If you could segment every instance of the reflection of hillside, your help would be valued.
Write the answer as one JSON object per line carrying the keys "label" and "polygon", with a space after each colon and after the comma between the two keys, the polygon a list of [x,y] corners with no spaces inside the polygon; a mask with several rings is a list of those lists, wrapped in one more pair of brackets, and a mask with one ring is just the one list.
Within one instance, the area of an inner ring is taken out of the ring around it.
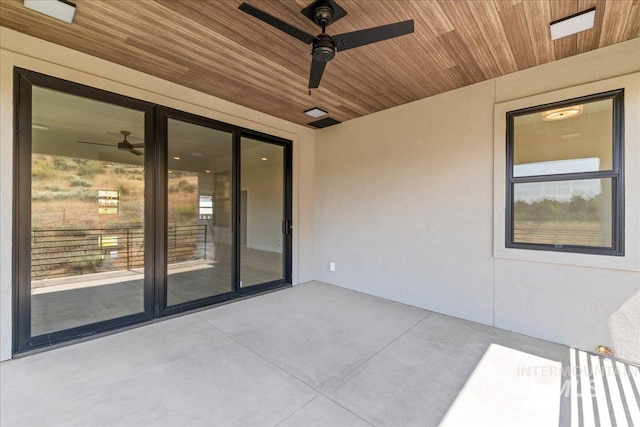
{"label": "reflection of hillside", "polygon": [[[144,168],[139,165],[134,165],[34,153],[32,161],[32,255],[31,274],[33,279],[47,279],[112,271],[125,271],[144,267]],[[198,215],[198,176],[173,170],[168,176],[168,191],[172,201],[169,210],[167,261],[171,263],[197,259],[205,259],[213,255],[212,247],[207,251],[207,224],[195,224]]]}
{"label": "reflection of hillside", "polygon": [[[144,169],[137,165],[117,164],[101,161],[37,154],[33,153],[32,166],[32,224],[34,229],[81,227],[95,227],[116,223],[120,224],[139,223],[143,221]],[[120,196],[118,213],[114,215],[99,215],[98,210],[98,190],[117,190]]]}
{"label": "reflection of hillside", "polygon": [[[116,164],[109,162],[33,153],[32,166],[32,225],[34,229],[43,229],[76,227],[89,228],[118,224],[123,225],[142,223],[144,218],[144,168],[138,165]],[[169,222],[180,224],[192,223],[198,208],[197,176],[172,170],[168,177],[168,190],[171,195],[172,201],[169,212]],[[98,214],[98,194],[99,190],[118,191],[119,203],[117,214]]]}

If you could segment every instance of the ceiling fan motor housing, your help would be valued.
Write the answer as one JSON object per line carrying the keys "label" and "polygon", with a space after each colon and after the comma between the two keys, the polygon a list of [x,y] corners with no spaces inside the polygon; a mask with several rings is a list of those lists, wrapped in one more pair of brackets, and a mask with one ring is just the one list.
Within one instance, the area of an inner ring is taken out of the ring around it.
{"label": "ceiling fan motor housing", "polygon": [[335,54],[335,44],[331,36],[325,34],[321,34],[317,37],[319,40],[314,42],[312,53],[313,59],[320,62],[327,62],[334,58]]}
{"label": "ceiling fan motor housing", "polygon": [[323,27],[328,26],[332,22],[334,14],[333,8],[328,5],[319,5],[314,11],[314,21],[319,25]]}

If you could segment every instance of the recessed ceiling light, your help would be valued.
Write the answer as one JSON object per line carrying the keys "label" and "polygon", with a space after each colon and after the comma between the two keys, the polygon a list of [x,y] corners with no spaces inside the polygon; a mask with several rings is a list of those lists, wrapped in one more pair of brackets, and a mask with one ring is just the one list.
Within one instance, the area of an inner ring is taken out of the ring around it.
{"label": "recessed ceiling light", "polygon": [[315,107],[304,111],[304,115],[305,114],[311,117],[316,118],[321,117],[328,114],[328,112],[321,109],[317,107]]}
{"label": "recessed ceiling light", "polygon": [[202,157],[203,155],[203,154],[198,152],[194,152],[190,154],[192,154],[192,156],[198,157]]}
{"label": "recessed ceiling light", "polygon": [[65,0],[24,0],[24,6],[27,8],[57,19],[71,24],[76,10],[75,4]]}
{"label": "recessed ceiling light", "polygon": [[211,171],[209,170],[204,171],[207,173],[211,173]]}
{"label": "recessed ceiling light", "polygon": [[578,13],[552,22],[550,24],[551,39],[555,40],[574,34],[593,28],[595,19],[595,7],[594,7]]}
{"label": "recessed ceiling light", "polygon": [[49,130],[49,127],[44,125],[33,123],[32,126],[32,128],[42,130]]}
{"label": "recessed ceiling light", "polygon": [[542,113],[542,119],[545,121],[554,121],[567,119],[582,114],[583,110],[583,105],[576,105],[550,110],[546,111]]}
{"label": "recessed ceiling light", "polygon": [[262,161],[266,161],[269,159],[266,157],[262,157],[261,159]]}
{"label": "recessed ceiling light", "polygon": [[169,169],[168,173],[171,174],[174,172],[170,170]]}
{"label": "recessed ceiling light", "polygon": [[180,157],[178,156],[174,156],[173,159],[176,160],[180,160]]}

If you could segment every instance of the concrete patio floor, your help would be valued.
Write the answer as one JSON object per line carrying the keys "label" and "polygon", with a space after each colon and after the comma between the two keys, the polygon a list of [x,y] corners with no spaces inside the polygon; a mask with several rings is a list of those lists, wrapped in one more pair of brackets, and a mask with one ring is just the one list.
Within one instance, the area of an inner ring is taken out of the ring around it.
{"label": "concrete patio floor", "polygon": [[640,370],[634,366],[521,335],[403,305],[318,282],[310,283],[198,312],[0,364],[0,424],[4,426],[264,426],[519,426],[640,425]]}

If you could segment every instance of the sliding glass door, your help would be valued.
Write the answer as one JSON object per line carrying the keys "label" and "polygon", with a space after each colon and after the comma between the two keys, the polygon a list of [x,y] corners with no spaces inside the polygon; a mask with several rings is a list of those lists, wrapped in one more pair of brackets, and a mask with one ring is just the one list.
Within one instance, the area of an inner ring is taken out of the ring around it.
{"label": "sliding glass door", "polygon": [[153,117],[152,105],[74,86],[58,91],[59,81],[39,75],[29,75],[32,85],[22,76],[18,113],[21,125],[20,143],[17,147],[19,196],[15,230],[17,234],[19,296],[17,346],[26,348],[55,341],[67,335],[84,335],[151,318],[153,304],[150,277],[150,259],[145,232],[148,215],[149,195],[146,145],[147,125]]}
{"label": "sliding glass door", "polygon": [[17,137],[15,141],[14,272],[14,353],[22,352],[270,289],[291,283],[291,142],[228,124],[17,68],[15,74]]}
{"label": "sliding glass door", "polygon": [[249,137],[243,135],[240,146],[241,168],[240,180],[241,184],[239,225],[240,241],[240,284],[242,288],[286,281],[287,276],[287,261],[288,237],[290,233],[290,223],[287,204],[286,167],[286,146],[280,145]]}
{"label": "sliding glass door", "polygon": [[232,275],[233,263],[232,197],[234,189],[232,179],[233,157],[233,133],[207,126],[207,121],[199,120],[200,124],[193,123],[173,118],[162,117],[167,133],[167,191],[168,197],[166,255],[167,259],[166,286],[167,307],[224,294],[235,292]]}

